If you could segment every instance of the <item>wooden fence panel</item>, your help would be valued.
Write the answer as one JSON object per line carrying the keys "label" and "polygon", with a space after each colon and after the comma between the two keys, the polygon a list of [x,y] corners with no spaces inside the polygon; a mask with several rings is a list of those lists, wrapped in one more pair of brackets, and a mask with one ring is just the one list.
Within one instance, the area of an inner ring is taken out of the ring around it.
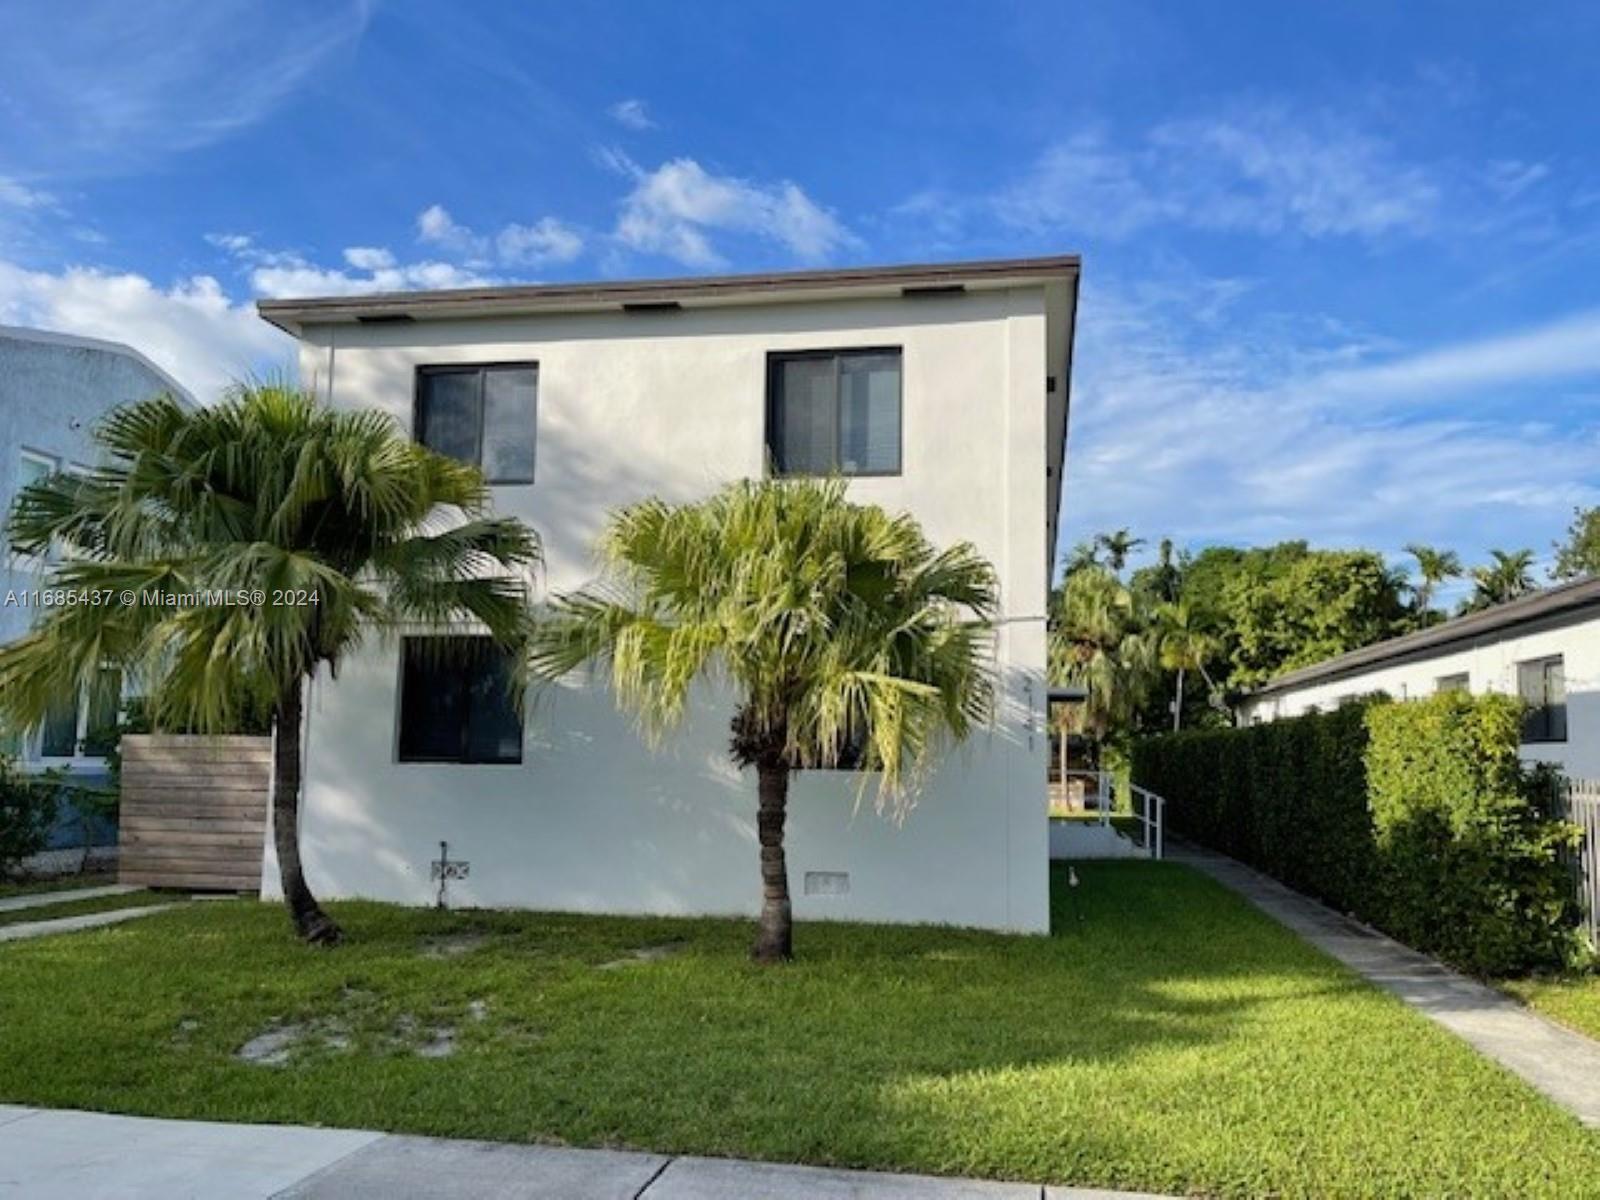
{"label": "wooden fence panel", "polygon": [[241,736],[129,735],[122,739],[122,782],[119,846],[119,879],[140,886],[252,892],[259,890],[272,767],[270,738]]}

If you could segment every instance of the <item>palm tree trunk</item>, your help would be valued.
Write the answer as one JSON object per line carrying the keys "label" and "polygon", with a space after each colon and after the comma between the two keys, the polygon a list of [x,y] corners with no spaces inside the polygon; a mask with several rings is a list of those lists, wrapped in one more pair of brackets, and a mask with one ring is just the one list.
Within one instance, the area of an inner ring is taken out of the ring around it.
{"label": "palm tree trunk", "polygon": [[1176,695],[1173,712],[1173,731],[1178,731],[1181,726],[1181,715],[1184,693],[1185,669],[1180,667],[1177,672]]}
{"label": "palm tree trunk", "polygon": [[756,963],[771,964],[792,959],[792,917],[783,840],[790,767],[782,763],[760,763],[758,767],[758,828],[763,896],[758,935],[751,951],[751,957]]}
{"label": "palm tree trunk", "polygon": [[277,733],[274,750],[273,817],[274,840],[284,898],[299,937],[311,944],[329,946],[339,943],[343,935],[338,925],[323,912],[305,881],[300,855],[299,836],[299,801],[302,782],[302,682],[298,680],[281,694],[274,713]]}

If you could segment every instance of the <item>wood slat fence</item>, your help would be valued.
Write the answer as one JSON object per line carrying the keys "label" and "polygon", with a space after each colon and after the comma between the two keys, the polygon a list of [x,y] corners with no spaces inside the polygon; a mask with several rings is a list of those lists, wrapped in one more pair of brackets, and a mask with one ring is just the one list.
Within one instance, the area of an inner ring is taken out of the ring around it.
{"label": "wood slat fence", "polygon": [[246,736],[129,735],[122,738],[122,786],[119,843],[119,879],[124,883],[153,887],[252,892],[259,890],[272,768],[271,737]]}
{"label": "wood slat fence", "polygon": [[1563,817],[1584,829],[1583,843],[1571,857],[1579,901],[1583,909],[1585,926],[1592,942],[1600,946],[1600,780],[1570,780],[1562,792]]}

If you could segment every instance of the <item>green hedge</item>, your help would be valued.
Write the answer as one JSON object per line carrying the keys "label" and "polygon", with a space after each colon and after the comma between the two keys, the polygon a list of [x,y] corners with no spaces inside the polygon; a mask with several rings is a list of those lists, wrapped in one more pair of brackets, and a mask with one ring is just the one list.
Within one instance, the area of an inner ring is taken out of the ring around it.
{"label": "green hedge", "polygon": [[1375,699],[1320,713],[1239,729],[1179,733],[1137,742],[1133,755],[1133,779],[1167,799],[1167,822],[1173,831],[1234,856],[1415,946],[1476,975],[1507,975],[1570,963],[1578,950],[1572,882],[1559,850],[1576,842],[1577,830],[1552,815],[1556,780],[1548,768],[1526,769],[1518,762],[1521,704],[1509,696],[1445,693],[1427,699],[1397,703]]}

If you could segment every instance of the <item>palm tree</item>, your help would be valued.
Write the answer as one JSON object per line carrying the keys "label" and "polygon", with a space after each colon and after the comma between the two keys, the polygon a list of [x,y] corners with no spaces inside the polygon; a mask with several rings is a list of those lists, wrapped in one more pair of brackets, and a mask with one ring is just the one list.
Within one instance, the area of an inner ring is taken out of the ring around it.
{"label": "palm tree", "polygon": [[1153,640],[1144,633],[1132,593],[1107,568],[1080,569],[1068,578],[1059,593],[1049,638],[1049,673],[1052,682],[1080,686],[1087,690],[1081,725],[1099,752],[1115,731],[1127,728],[1146,690],[1156,658]]}
{"label": "palm tree", "polygon": [[[11,544],[26,554],[65,542],[73,553],[55,569],[49,586],[119,598],[131,592],[139,602],[55,608],[24,637],[0,649],[0,709],[24,724],[39,721],[54,697],[82,688],[109,662],[123,667],[146,692],[156,725],[210,732],[229,730],[248,712],[272,712],[277,731],[272,799],[274,836],[285,899],[296,930],[309,943],[334,944],[342,931],[319,907],[303,876],[298,840],[303,688],[322,666],[332,672],[372,632],[391,632],[403,623],[476,623],[507,647],[520,646],[528,628],[528,571],[540,556],[537,537],[517,520],[487,516],[488,493],[480,471],[408,441],[390,416],[374,411],[334,412],[289,386],[237,385],[217,406],[190,412],[165,396],[115,409],[95,433],[105,462],[86,477],[56,474],[27,487],[16,502],[9,526]],[[230,593],[260,589],[262,602],[196,605],[172,601],[212,590]]]}
{"label": "palm tree", "polygon": [[1421,543],[1414,542],[1406,545],[1403,549],[1416,560],[1417,570],[1422,582],[1412,586],[1415,603],[1415,610],[1419,616],[1427,614],[1431,609],[1433,598],[1439,585],[1463,574],[1463,568],[1459,555],[1452,550],[1443,550]]}
{"label": "palm tree", "polygon": [[591,660],[606,665],[618,705],[636,716],[652,741],[682,717],[692,684],[707,675],[728,682],[737,696],[731,727],[730,757],[757,772],[762,908],[752,958],[768,964],[792,957],[792,924],[784,848],[784,827],[791,772],[856,762],[861,770],[879,773],[878,806],[902,814],[914,792],[914,778],[931,763],[942,742],[962,739],[991,712],[990,630],[997,603],[995,573],[966,542],[936,552],[910,517],[848,502],[841,480],[788,480],[734,483],[704,501],[676,506],[652,499],[614,512],[599,544],[605,580],[552,602],[550,617],[535,628],[532,661],[535,673],[552,680]]}
{"label": "palm tree", "polygon": [[1115,575],[1120,575],[1132,551],[1145,544],[1145,539],[1133,537],[1127,528],[1121,528],[1115,531],[1096,535],[1093,545],[1105,554],[1105,563]]}
{"label": "palm tree", "polygon": [[1462,606],[1463,611],[1477,611],[1515,599],[1532,591],[1535,586],[1532,576],[1533,552],[1526,549],[1510,552],[1492,548],[1490,563],[1473,569],[1471,575],[1474,585],[1474,592]]}
{"label": "palm tree", "polygon": [[1156,614],[1157,635],[1159,639],[1159,660],[1163,668],[1176,671],[1176,691],[1173,709],[1173,730],[1180,730],[1186,673],[1192,670],[1199,670],[1212,695],[1217,691],[1205,665],[1218,654],[1219,644],[1216,638],[1201,628],[1194,614],[1187,604],[1180,602],[1159,605]]}

